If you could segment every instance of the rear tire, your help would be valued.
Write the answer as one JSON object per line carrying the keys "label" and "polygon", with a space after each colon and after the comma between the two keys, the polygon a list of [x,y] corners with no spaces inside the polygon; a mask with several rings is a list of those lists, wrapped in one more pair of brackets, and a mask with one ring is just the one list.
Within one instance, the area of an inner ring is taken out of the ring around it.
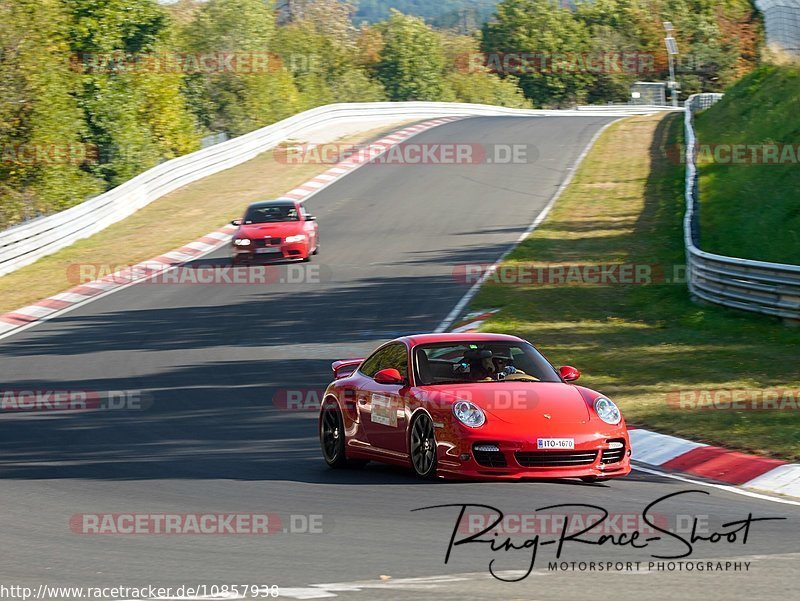
{"label": "rear tire", "polygon": [[423,479],[432,479],[436,477],[437,459],[437,449],[433,423],[431,419],[428,415],[423,413],[415,419],[411,426],[410,441],[410,455],[412,468],[417,476]]}

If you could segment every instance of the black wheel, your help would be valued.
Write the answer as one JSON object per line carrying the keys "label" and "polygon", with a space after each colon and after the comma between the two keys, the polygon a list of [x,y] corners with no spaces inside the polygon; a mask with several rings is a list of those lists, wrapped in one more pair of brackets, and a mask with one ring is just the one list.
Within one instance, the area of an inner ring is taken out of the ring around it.
{"label": "black wheel", "polygon": [[421,414],[412,424],[410,439],[410,452],[412,467],[414,471],[419,477],[427,479],[435,477],[436,471],[436,444],[433,424],[430,418],[425,414]]}
{"label": "black wheel", "polygon": [[368,460],[348,459],[345,452],[345,436],[342,416],[338,406],[332,402],[328,402],[321,415],[320,424],[320,437],[323,455],[327,464],[333,468],[360,468],[367,464]]}
{"label": "black wheel", "polygon": [[319,242],[317,239],[316,245],[313,252],[312,251],[312,255],[316,255],[315,256],[319,254]]}
{"label": "black wheel", "polygon": [[326,462],[330,467],[337,468],[345,467],[348,463],[345,454],[345,443],[344,428],[341,413],[337,405],[329,402],[323,410],[320,419],[320,438],[323,455]]}

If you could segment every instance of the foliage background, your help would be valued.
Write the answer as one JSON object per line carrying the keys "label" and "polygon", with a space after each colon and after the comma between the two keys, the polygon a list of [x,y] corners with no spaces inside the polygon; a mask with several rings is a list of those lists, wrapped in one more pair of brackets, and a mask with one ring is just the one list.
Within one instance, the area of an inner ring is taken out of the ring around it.
{"label": "foliage background", "polygon": [[[333,102],[396,100],[462,101],[517,107],[556,107],[588,102],[625,102],[636,75],[563,70],[556,72],[495,73],[481,65],[481,53],[545,52],[552,54],[639,52],[653,55],[655,71],[647,79],[664,80],[666,75],[662,20],[674,22],[683,53],[678,75],[685,93],[723,89],[758,65],[761,25],[748,0],[597,0],[566,8],[551,0],[481,0],[397,1],[361,0],[358,6],[342,0],[211,0],[202,3],[186,0],[163,6],[152,0],[0,0],[0,228],[72,206],[165,160],[198,149],[205,135],[222,132],[237,136],[312,107]],[[270,56],[270,69],[259,73],[132,69],[130,65],[142,57],[188,57],[217,52],[255,52]],[[24,149],[83,148],[83,155],[67,160],[30,160]]]}

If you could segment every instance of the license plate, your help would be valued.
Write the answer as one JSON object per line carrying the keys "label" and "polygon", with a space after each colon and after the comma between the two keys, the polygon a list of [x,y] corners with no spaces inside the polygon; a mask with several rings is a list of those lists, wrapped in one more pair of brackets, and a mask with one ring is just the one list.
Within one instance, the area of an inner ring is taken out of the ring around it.
{"label": "license plate", "polygon": [[280,253],[280,248],[259,248],[261,249],[256,249],[256,254],[265,254]]}
{"label": "license plate", "polygon": [[570,438],[537,438],[537,449],[575,449],[575,444],[574,439]]}

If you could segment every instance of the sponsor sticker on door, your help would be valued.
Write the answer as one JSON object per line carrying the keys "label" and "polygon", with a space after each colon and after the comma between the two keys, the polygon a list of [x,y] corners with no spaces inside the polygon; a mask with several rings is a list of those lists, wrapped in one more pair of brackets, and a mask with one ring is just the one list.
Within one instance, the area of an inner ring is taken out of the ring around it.
{"label": "sponsor sticker on door", "polygon": [[379,394],[371,394],[371,421],[386,426],[397,427],[397,415],[392,402],[392,397]]}

